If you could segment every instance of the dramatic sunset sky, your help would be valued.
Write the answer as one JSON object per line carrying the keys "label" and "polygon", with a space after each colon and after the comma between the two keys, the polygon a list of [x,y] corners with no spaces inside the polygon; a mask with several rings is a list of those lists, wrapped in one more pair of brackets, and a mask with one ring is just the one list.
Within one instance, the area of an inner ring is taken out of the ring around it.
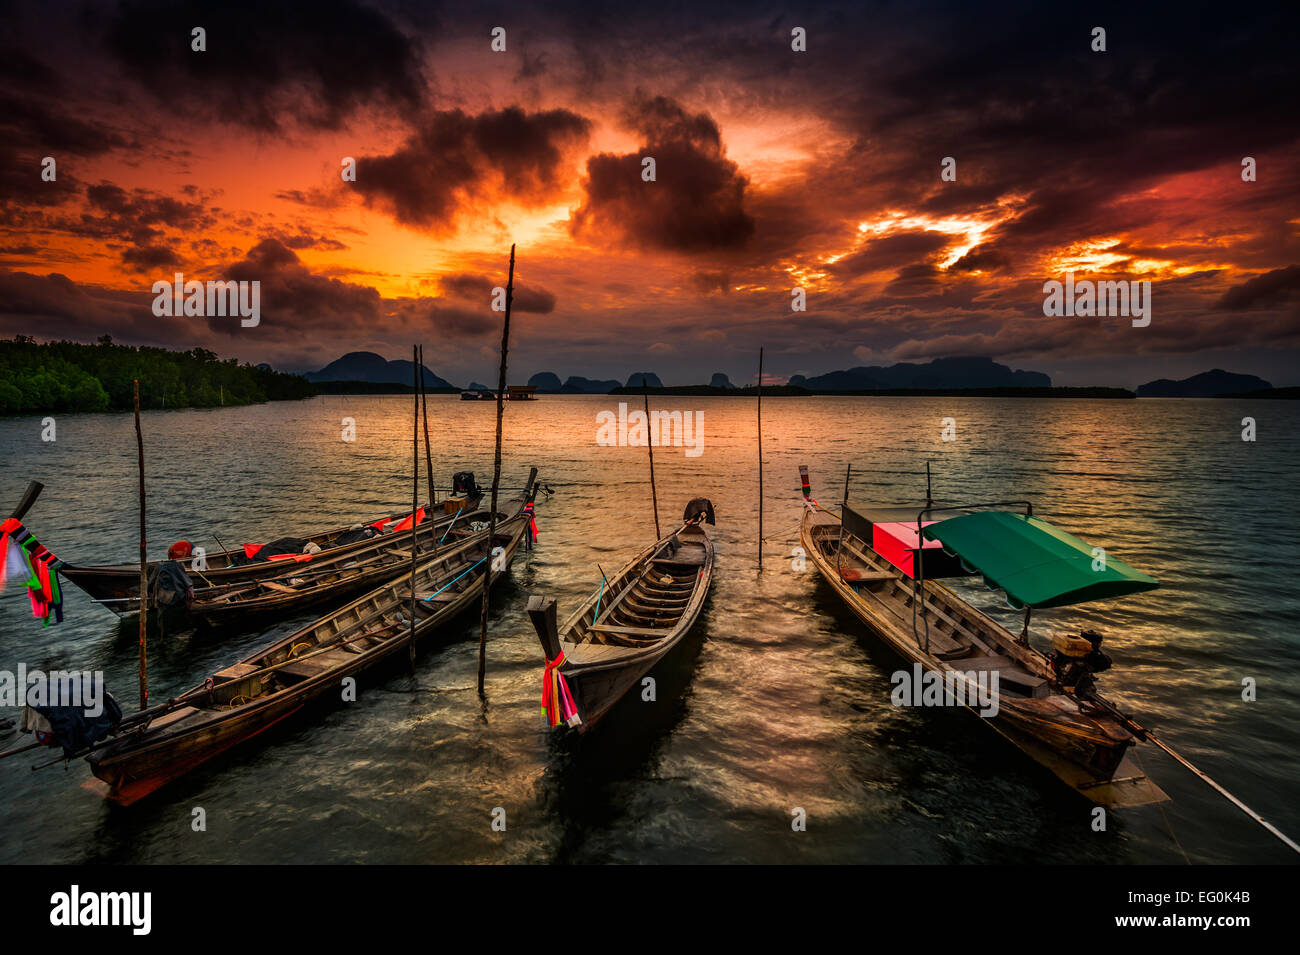
{"label": "dramatic sunset sky", "polygon": [[[350,350],[401,358],[423,341],[429,366],[456,384],[494,380],[501,317],[489,309],[489,289],[504,284],[509,244],[519,245],[511,380],[543,370],[610,379],[653,370],[669,383],[699,382],[718,370],[750,383],[761,343],[774,380],[864,365],[978,354],[1052,375],[1054,383],[1127,385],[1220,367],[1300,384],[1300,135],[1295,5],[910,4],[715,6],[706,2],[576,5],[556,13],[525,5],[317,0],[297,8],[266,2],[132,2],[0,4],[0,334],[190,347],[295,371],[314,370]],[[264,313],[257,329],[229,319],[154,318],[150,285],[181,270],[188,279],[260,279]],[[1077,278],[1151,280],[1153,321],[1043,317],[1043,283],[1073,269]],[[807,289],[807,313],[791,313],[791,287]],[[341,181],[342,157],[357,158],[357,182]],[[791,28],[807,29],[807,52],[791,51]],[[642,156],[656,158],[657,182],[641,181]],[[957,182],[940,181],[940,161],[956,158]],[[206,28],[207,52],[191,51],[192,27]],[[1257,182],[1242,182],[1242,157],[1258,161]],[[57,182],[41,181],[44,156],[57,159]],[[1093,27],[1106,28],[1107,52],[1091,51]],[[507,52],[490,50],[495,26],[506,28]]]}

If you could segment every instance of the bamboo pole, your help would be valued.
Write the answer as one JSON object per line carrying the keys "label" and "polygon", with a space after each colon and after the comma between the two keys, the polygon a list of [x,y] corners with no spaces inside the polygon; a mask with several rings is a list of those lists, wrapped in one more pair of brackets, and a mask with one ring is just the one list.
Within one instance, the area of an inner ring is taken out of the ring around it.
{"label": "bamboo pole", "polygon": [[148,707],[147,670],[148,573],[146,531],[146,498],[143,441],[140,417],[140,403],[139,382],[137,378],[133,383],[134,421],[137,440],[139,484],[139,553],[140,571],[139,648],[139,701],[141,711]]}
{"label": "bamboo pole", "polygon": [[655,483],[653,456],[653,444],[651,434],[648,398],[648,388],[646,378],[643,374],[642,378],[644,405],[646,424],[647,447],[649,454],[650,481],[654,519],[656,531],[655,541],[661,540],[660,522],[657,506],[657,493]]}
{"label": "bamboo pole", "polygon": [[420,358],[418,347],[413,345],[413,357],[417,367],[413,369],[413,485],[411,557],[410,584],[410,617],[408,641],[409,664],[414,672],[415,660],[416,592],[416,578],[418,547],[416,516],[418,511],[420,408],[419,368]]}
{"label": "bamboo pole", "polygon": [[515,264],[515,245],[512,243],[507,286],[497,394],[497,409],[494,466],[490,505],[489,531],[487,541],[488,566],[485,570],[481,611],[478,668],[478,691],[481,697],[484,693],[490,592],[494,559],[494,550],[500,480],[502,445],[502,425],[507,376],[507,364],[511,307],[513,296],[513,276]]}
{"label": "bamboo pole", "polygon": [[764,349],[760,347],[758,379],[757,386],[757,416],[758,446],[758,569],[760,573],[762,569],[763,547],[763,469],[761,404],[763,377],[763,359]]}
{"label": "bamboo pole", "polygon": [[1233,794],[1185,757],[1179,753],[1149,730],[1144,728],[1131,717],[1124,713],[1114,704],[1093,692],[1087,699],[1117,717],[1139,739],[1150,742],[1169,755],[1295,852],[1300,854],[1300,845]]}
{"label": "bamboo pole", "polygon": [[419,388],[421,395],[424,441],[428,486],[430,498],[430,504],[436,504],[436,488],[434,480],[429,433],[427,405],[427,389],[425,383],[423,352],[423,346],[420,344],[418,351],[419,377]]}

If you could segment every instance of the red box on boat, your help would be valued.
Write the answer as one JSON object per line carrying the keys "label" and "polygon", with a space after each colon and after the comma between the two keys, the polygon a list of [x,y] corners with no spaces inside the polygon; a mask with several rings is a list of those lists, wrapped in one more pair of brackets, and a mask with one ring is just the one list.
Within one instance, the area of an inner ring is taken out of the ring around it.
{"label": "red box on boat", "polygon": [[[918,537],[915,523],[888,522],[890,523],[873,523],[872,528],[872,548],[879,554],[910,577],[915,577],[915,564],[918,547]],[[930,559],[931,555],[927,553],[927,577],[938,576],[940,561]],[[942,545],[937,541],[925,541],[924,546],[927,551],[939,551],[936,557],[942,554]],[[921,526],[927,526],[937,522],[927,521]]]}

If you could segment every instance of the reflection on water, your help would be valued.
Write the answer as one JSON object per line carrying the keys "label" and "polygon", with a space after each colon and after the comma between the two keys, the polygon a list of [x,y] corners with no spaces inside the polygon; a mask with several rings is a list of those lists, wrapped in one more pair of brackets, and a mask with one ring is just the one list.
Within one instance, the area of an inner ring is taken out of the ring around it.
{"label": "reflection on water", "polygon": [[[556,597],[562,615],[654,535],[643,449],[596,446],[596,414],[617,400],[563,395],[507,408],[503,483],[516,487],[534,463],[557,494],[538,503],[539,547],[517,561],[511,584],[495,589],[486,704],[476,694],[477,620],[466,616],[423,650],[414,675],[397,665],[364,682],[358,703],[319,708],[212,762],[130,810],[114,809],[83,789],[84,763],[32,773],[23,757],[0,763],[0,857],[5,861],[92,862],[1183,862],[1171,829],[1193,862],[1283,861],[1286,851],[1164,755],[1143,747],[1139,757],[1174,803],[1113,814],[1108,833],[1092,833],[1088,806],[966,713],[893,708],[887,675],[898,665],[814,575],[791,570],[799,517],[797,465],[810,464],[817,498],[837,504],[850,461],[852,499],[903,504],[923,496],[925,461],[933,462],[935,497],[949,501],[1030,497],[1042,515],[1163,581],[1159,590],[1122,601],[1039,614],[1038,635],[1090,625],[1105,632],[1115,664],[1102,685],[1238,795],[1294,835],[1300,827],[1297,799],[1300,699],[1290,678],[1300,661],[1293,568],[1300,554],[1295,466],[1298,411],[1288,402],[828,398],[771,400],[764,407],[766,561],[756,574],[757,482],[752,401],[670,398],[672,409],[704,411],[704,454],[662,447],[654,459],[665,525],[696,495],[717,505],[718,572],[698,628],[657,669],[657,702],[626,699],[598,732],[575,743],[554,740],[539,712],[541,653],[522,606],[532,591]],[[152,555],[182,536],[211,549],[361,518],[409,502],[409,405],[399,397],[331,397],[259,407],[145,414]],[[135,448],[130,417],[88,415],[60,419],[57,443],[41,443],[38,418],[0,420],[0,496],[14,502],[30,477],[48,486],[26,523],[61,558],[88,563],[126,559],[136,549]],[[135,633],[70,587],[65,624],[44,631],[28,617],[21,588],[11,584],[0,599],[0,667],[99,668],[127,707],[135,705]],[[152,699],[163,699],[302,622],[302,617],[258,634],[156,638],[149,659]],[[437,478],[491,466],[493,405],[431,399]],[[964,597],[1014,624],[999,595],[965,581]],[[1240,441],[1240,418],[1258,418],[1259,441]],[[1240,701],[1242,678],[1259,682],[1258,703]],[[340,441],[342,417],[357,419],[357,442]],[[941,441],[942,417],[956,418],[958,441]],[[208,832],[190,831],[194,808],[206,810]],[[796,806],[808,812],[807,832],[790,830]],[[490,828],[496,807],[506,810],[507,832]],[[0,748],[19,739],[0,728]]]}

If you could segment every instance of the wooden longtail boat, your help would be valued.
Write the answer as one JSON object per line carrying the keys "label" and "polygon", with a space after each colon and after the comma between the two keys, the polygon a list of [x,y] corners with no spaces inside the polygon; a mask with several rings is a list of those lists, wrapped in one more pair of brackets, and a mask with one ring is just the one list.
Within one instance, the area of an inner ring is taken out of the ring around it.
{"label": "wooden longtail boat", "polygon": [[555,600],[532,596],[527,609],[537,631],[546,659],[544,703],[552,726],[564,724],[584,734],[593,728],[632,687],[678,644],[694,625],[708,594],[713,573],[714,548],[704,524],[714,524],[713,505],[701,497],[688,504],[681,527],[644,550],[602,584],[580,608],[557,629]]}
{"label": "wooden longtail boat", "polygon": [[[87,783],[115,804],[130,805],[213,757],[265,731],[313,702],[326,697],[337,699],[342,679],[356,676],[407,650],[410,633],[411,588],[407,576],[367,595],[218,672],[209,679],[162,705],[123,718],[115,735],[84,754],[100,783]],[[415,640],[427,638],[467,609],[478,606],[489,566],[494,581],[507,572],[522,541],[531,544],[533,481],[529,491],[499,511],[496,535],[490,545],[487,530],[447,547],[417,569]]]}
{"label": "wooden longtail boat", "polygon": [[[410,571],[412,536],[401,532],[371,539],[366,547],[324,551],[305,567],[297,566],[274,578],[238,581],[216,586],[195,588],[195,597],[188,607],[176,607],[176,616],[211,629],[224,629],[318,607],[379,586]],[[461,511],[424,529],[434,532],[415,534],[416,560],[422,562],[474,535],[474,527],[488,523],[490,510]]]}
{"label": "wooden longtail boat", "polygon": [[[952,577],[971,570],[960,566],[970,553],[945,554],[935,541],[949,534],[945,527],[983,538],[992,550],[1014,551],[1017,538],[994,539],[999,520],[1022,525],[1021,529],[1083,544],[1041,520],[1006,514],[972,513],[942,521],[938,512],[970,508],[855,508],[846,504],[841,518],[817,504],[810,496],[806,471],[803,467],[805,508],[801,524],[801,541],[808,558],[849,609],[891,649],[913,666],[894,675],[896,690],[905,683],[918,695],[924,681],[958,690],[955,698],[973,712],[988,714],[983,721],[1092,802],[1113,807],[1146,805],[1170,798],[1125,755],[1136,740],[1132,721],[1119,717],[1116,707],[1096,692],[1091,670],[1083,664],[1089,650],[1097,653],[1101,636],[1087,632],[1096,642],[1074,637],[1057,637],[1057,652],[1050,656],[1028,645],[1028,607],[1054,606],[1151,589],[1157,582],[1108,557],[1110,575],[1089,583],[1094,593],[1081,596],[1049,585],[1035,595],[1041,598],[1026,604],[1026,632],[1018,637],[929,575],[931,567]],[[1009,571],[1003,579],[986,572],[986,582],[1019,593],[1024,582]],[[996,696],[996,707],[982,707],[978,690],[982,672],[985,692]],[[958,521],[989,518],[964,529]],[[1027,572],[1041,574],[1045,562]]]}
{"label": "wooden longtail boat", "polygon": [[[314,562],[327,558],[331,560],[365,551],[377,542],[374,537],[335,547],[334,542],[356,528],[355,524],[309,534],[302,539],[321,548],[321,553],[306,560],[296,562],[290,557],[246,563],[238,562],[246,556],[244,548],[205,554],[205,569],[195,569],[191,561],[182,562],[193,579],[196,589],[219,589],[230,585],[277,578],[286,574],[286,563],[305,570]],[[139,612],[139,563],[111,565],[81,565],[66,563],[59,571],[62,576],[119,616],[130,616]],[[482,499],[476,488],[472,495],[453,498],[457,512],[446,514],[441,506],[426,505],[426,519],[413,529],[386,532],[383,538],[384,544],[406,546],[414,535],[422,540],[439,537],[456,518],[459,511],[477,509]],[[411,516],[407,513],[386,515],[362,522],[362,526],[397,525]],[[151,560],[148,567],[151,573],[160,562]]]}

